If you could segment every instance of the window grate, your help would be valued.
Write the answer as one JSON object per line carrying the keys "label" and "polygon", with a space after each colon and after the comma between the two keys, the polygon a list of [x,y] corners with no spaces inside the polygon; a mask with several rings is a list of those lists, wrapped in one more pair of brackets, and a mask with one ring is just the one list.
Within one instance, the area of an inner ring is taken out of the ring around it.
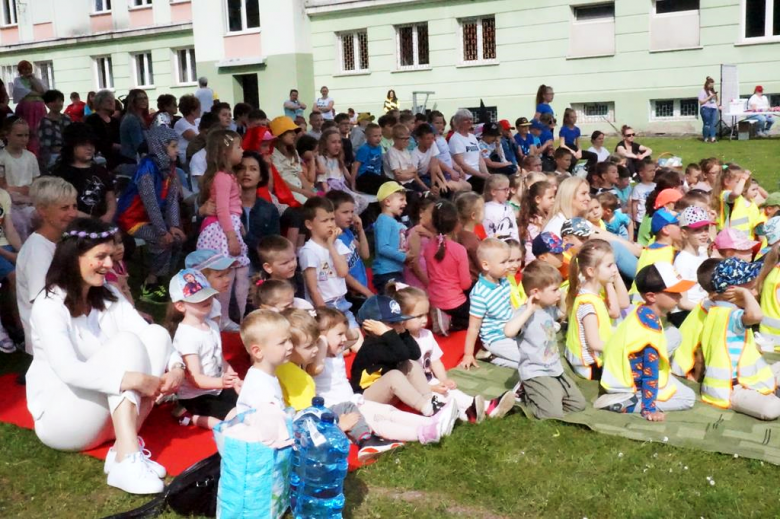
{"label": "window grate", "polygon": [[399,47],[400,67],[409,67],[415,65],[414,54],[414,28],[410,26],[399,28]]}
{"label": "window grate", "polygon": [[484,122],[486,122],[481,119],[483,111],[487,116],[489,122],[498,122],[498,112],[496,106],[489,106],[484,108],[478,107],[465,108],[472,113],[473,120],[475,125]]}
{"label": "window grate", "polygon": [[656,100],[655,103],[655,118],[670,118],[674,117],[674,100]]}
{"label": "window grate", "polygon": [[496,39],[495,18],[486,18],[482,20],[482,37],[483,59],[488,60],[496,59]]}
{"label": "window grate", "polygon": [[426,68],[429,64],[428,28],[427,23],[418,24],[396,27],[397,37],[397,52],[398,58],[397,65],[399,69],[414,69],[419,67]]}
{"label": "window grate", "polygon": [[463,61],[477,61],[479,58],[477,32],[477,21],[467,22],[462,25],[463,39]]}
{"label": "window grate", "polygon": [[590,123],[615,122],[615,117],[614,102],[594,102],[590,103],[576,103],[571,106],[577,114],[577,120],[581,123]]}
{"label": "window grate", "polygon": [[355,61],[353,40],[354,36],[351,34],[345,34],[341,36],[342,46],[342,69],[345,71],[351,71],[355,70]]}
{"label": "window grate", "polygon": [[462,61],[466,62],[492,61],[497,59],[497,43],[495,17],[490,17],[462,20],[460,21],[462,53]]}
{"label": "window grate", "polygon": [[418,49],[417,56],[419,65],[430,65],[429,56],[428,31],[428,26],[426,22],[425,24],[416,25],[417,31],[417,43]]}
{"label": "window grate", "polygon": [[368,41],[366,32],[359,32],[356,34],[359,48],[360,66],[360,70],[367,70],[369,66]]}
{"label": "window grate", "polygon": [[338,35],[341,51],[341,72],[347,72],[367,71],[369,67],[368,40],[366,31],[358,31],[354,32],[344,33]]}
{"label": "window grate", "polygon": [[699,103],[698,98],[692,98],[688,99],[680,99],[680,117],[697,117],[699,112]]}

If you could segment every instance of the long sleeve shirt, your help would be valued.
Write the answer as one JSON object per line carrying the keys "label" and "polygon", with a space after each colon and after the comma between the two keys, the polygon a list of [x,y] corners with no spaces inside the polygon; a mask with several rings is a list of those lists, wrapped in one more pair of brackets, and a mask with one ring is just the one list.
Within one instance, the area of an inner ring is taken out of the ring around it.
{"label": "long sleeve shirt", "polygon": [[374,274],[383,274],[394,273],[403,271],[407,248],[406,239],[406,227],[402,224],[390,216],[385,214],[381,214],[376,221],[374,225],[375,241],[375,257],[372,267]]}
{"label": "long sleeve shirt", "polygon": [[180,211],[179,198],[181,191],[181,187],[176,175],[172,174],[169,180],[169,185],[167,194],[164,214],[158,204],[157,197],[155,190],[154,180],[151,175],[145,175],[138,181],[138,192],[148,216],[151,224],[160,236],[167,233],[170,227],[180,227]]}
{"label": "long sleeve shirt", "polygon": [[353,390],[357,393],[361,393],[374,382],[387,372],[398,368],[398,364],[410,360],[416,360],[420,358],[421,352],[417,341],[407,332],[399,334],[391,330],[380,336],[367,335],[363,345],[356,355],[351,370],[351,383]]}
{"label": "long sleeve shirt", "polygon": [[275,206],[271,203],[262,198],[258,197],[252,208],[244,208],[242,216],[242,222],[246,230],[246,234],[244,240],[248,248],[249,259],[253,266],[258,271],[262,271],[262,266],[257,251],[257,247],[262,238],[266,236],[281,234],[280,229],[280,218],[279,213]]}
{"label": "long sleeve shirt", "polygon": [[215,202],[216,208],[216,215],[222,229],[226,235],[234,230],[231,218],[231,215],[241,215],[243,211],[240,194],[240,189],[237,182],[236,177],[225,172],[220,171],[216,173],[211,187],[210,200]]}
{"label": "long sleeve shirt", "polygon": [[441,261],[434,259],[439,247],[438,241],[434,239],[430,240],[423,251],[429,280],[428,291],[428,297],[433,307],[445,310],[450,310],[458,307],[466,301],[465,291],[471,289],[472,281],[469,269],[469,261],[468,254],[464,246],[447,238],[445,242],[445,253]]}
{"label": "long sleeve shirt", "polygon": [[119,132],[122,156],[131,160],[135,161],[140,147],[145,141],[144,129],[143,122],[136,116],[128,113],[122,120],[120,125]]}

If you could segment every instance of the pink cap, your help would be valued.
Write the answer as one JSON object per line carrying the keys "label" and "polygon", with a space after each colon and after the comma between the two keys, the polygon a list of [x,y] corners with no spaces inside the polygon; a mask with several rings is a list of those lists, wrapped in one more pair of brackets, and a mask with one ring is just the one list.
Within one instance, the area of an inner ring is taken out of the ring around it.
{"label": "pink cap", "polygon": [[742,251],[751,250],[760,244],[760,242],[752,240],[742,231],[734,228],[725,228],[717,234],[714,244],[716,249],[730,249]]}

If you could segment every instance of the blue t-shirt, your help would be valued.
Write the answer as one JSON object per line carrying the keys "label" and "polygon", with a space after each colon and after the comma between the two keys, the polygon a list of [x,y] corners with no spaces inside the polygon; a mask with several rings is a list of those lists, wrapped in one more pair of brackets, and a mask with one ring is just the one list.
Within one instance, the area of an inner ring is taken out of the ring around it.
{"label": "blue t-shirt", "polygon": [[629,216],[623,213],[620,209],[616,209],[611,220],[607,222],[605,222],[606,228],[610,233],[617,235],[626,239],[628,239],[628,228],[630,221]]}
{"label": "blue t-shirt", "polygon": [[387,214],[380,214],[374,225],[375,243],[375,258],[372,264],[373,273],[376,275],[392,273],[402,273],[406,259],[407,244],[406,239],[406,226]]}
{"label": "blue t-shirt", "polygon": [[580,129],[576,126],[569,128],[565,126],[562,126],[559,131],[559,136],[564,138],[564,142],[566,146],[572,148],[576,147],[576,141],[581,135]]}
{"label": "blue t-shirt", "polygon": [[551,130],[547,129],[544,129],[540,131],[539,139],[540,141],[540,145],[543,145],[547,142],[554,139],[554,136]]}
{"label": "blue t-shirt", "polygon": [[518,133],[514,135],[514,139],[517,144],[522,151],[524,155],[528,155],[531,150],[531,146],[535,146],[538,139],[533,135],[529,132],[524,138]]}
{"label": "blue t-shirt", "polygon": [[551,106],[547,103],[541,103],[537,105],[536,110],[540,115],[540,118],[543,113],[548,113],[554,116],[554,112]]}
{"label": "blue t-shirt", "polygon": [[347,228],[348,229],[342,229],[342,233],[338,237],[350,250],[350,254],[348,258],[349,273],[353,278],[364,286],[368,286],[368,281],[365,266],[358,250],[358,242],[355,238],[354,234],[351,229]]}
{"label": "blue t-shirt", "polygon": [[366,173],[378,175],[383,175],[383,167],[382,150],[381,146],[377,146],[373,147],[366,143],[359,148],[355,157],[355,161],[359,162],[360,166],[358,170],[358,177]]}

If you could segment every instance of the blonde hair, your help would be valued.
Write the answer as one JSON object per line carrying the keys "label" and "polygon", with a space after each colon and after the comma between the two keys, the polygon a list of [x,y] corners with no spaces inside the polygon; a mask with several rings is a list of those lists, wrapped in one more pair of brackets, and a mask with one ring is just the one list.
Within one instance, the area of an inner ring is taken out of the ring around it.
{"label": "blonde hair", "polygon": [[478,193],[471,191],[460,193],[455,200],[455,204],[457,209],[459,219],[462,224],[469,223],[476,208],[482,198]]}
{"label": "blonde hair", "polygon": [[47,207],[68,199],[74,199],[78,196],[78,192],[72,184],[60,177],[50,176],[42,176],[33,181],[30,187],[29,194],[32,199],[34,207]]}
{"label": "blonde hair", "polygon": [[247,351],[251,354],[251,346],[255,344],[262,346],[266,344],[274,334],[282,331],[289,331],[291,325],[282,314],[271,310],[264,310],[262,309],[253,311],[244,318],[240,328],[240,337]]}
{"label": "blonde hair", "polygon": [[576,255],[572,257],[569,267],[569,287],[566,299],[566,307],[570,311],[582,283],[587,280],[585,273],[586,268],[596,268],[607,254],[612,254],[613,251],[609,243],[603,240],[594,238],[587,241]]}
{"label": "blonde hair", "polygon": [[281,315],[285,317],[289,323],[291,328],[291,335],[294,346],[301,346],[307,337],[313,341],[317,340],[320,334],[319,326],[317,320],[307,311],[299,309],[290,308],[283,311]]}
{"label": "blonde hair", "polygon": [[[721,200],[721,196],[724,190],[724,183],[728,180],[732,180],[744,171],[738,164],[730,163],[727,166],[722,168],[717,177],[715,184],[712,188],[710,202],[712,208],[720,215],[723,208],[723,201]],[[750,178],[748,178],[745,183],[746,188],[750,185]]]}
{"label": "blonde hair", "polygon": [[294,294],[295,290],[292,284],[286,280],[272,280],[274,279],[263,280],[259,276],[255,276],[251,290],[251,296],[254,307],[269,306],[273,307],[278,303],[282,293],[288,291]]}
{"label": "blonde hair", "polygon": [[393,298],[400,305],[402,313],[409,314],[418,302],[428,300],[427,294],[422,290],[416,287],[408,286],[399,289],[396,283],[392,282],[387,285],[386,291],[387,295]]}
{"label": "blonde hair", "polygon": [[480,261],[484,261],[489,257],[491,252],[496,250],[509,251],[510,249],[509,245],[504,241],[494,238],[487,238],[479,243],[477,251],[477,256]]}
{"label": "blonde hair", "polygon": [[348,328],[349,324],[348,319],[344,313],[336,309],[328,307],[320,307],[316,309],[317,317],[317,321],[320,333],[325,333],[340,324],[345,324]]}
{"label": "blonde hair", "polygon": [[552,218],[560,213],[563,214],[566,219],[570,219],[575,216],[582,216],[579,214],[573,214],[572,206],[575,195],[579,188],[583,185],[589,186],[585,179],[578,177],[570,177],[559,184],[554,203],[546,219],[545,226]]}
{"label": "blonde hair", "polygon": [[492,174],[484,183],[483,197],[486,202],[490,202],[493,198],[492,191],[501,188],[505,183],[507,187],[510,185],[508,177],[504,175],[500,174]]}

